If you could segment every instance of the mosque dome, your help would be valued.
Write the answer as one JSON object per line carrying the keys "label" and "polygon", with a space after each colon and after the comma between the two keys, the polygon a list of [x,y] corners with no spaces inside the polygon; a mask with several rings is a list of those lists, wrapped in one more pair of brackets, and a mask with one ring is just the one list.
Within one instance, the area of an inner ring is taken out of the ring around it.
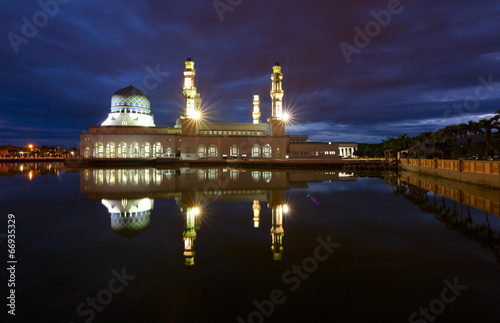
{"label": "mosque dome", "polygon": [[150,109],[150,102],[148,97],[145,93],[131,85],[130,85],[115,92],[111,99],[111,112],[106,120],[100,125],[105,126],[134,126],[155,127],[154,118]]}
{"label": "mosque dome", "polygon": [[111,99],[111,109],[116,108],[138,108],[138,112],[144,109],[150,110],[150,102],[148,96],[143,92],[132,85],[128,86],[119,90],[114,93]]}

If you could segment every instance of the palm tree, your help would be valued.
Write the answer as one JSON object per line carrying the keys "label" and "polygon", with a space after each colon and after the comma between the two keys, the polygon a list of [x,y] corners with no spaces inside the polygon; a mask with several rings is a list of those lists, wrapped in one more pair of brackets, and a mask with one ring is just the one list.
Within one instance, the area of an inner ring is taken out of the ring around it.
{"label": "palm tree", "polygon": [[478,138],[477,137],[482,131],[479,123],[471,120],[466,124],[460,124],[459,127],[459,132],[461,137],[466,140],[467,144],[467,159],[471,158],[470,157],[470,147],[472,142],[474,138]]}
{"label": "palm tree", "polygon": [[497,114],[497,115],[489,119],[483,119],[478,122],[480,126],[484,132],[485,148],[485,152],[484,159],[487,160],[489,151],[489,146],[493,147],[492,136],[492,130],[495,129],[499,129],[500,131],[500,122],[499,124],[500,115]]}

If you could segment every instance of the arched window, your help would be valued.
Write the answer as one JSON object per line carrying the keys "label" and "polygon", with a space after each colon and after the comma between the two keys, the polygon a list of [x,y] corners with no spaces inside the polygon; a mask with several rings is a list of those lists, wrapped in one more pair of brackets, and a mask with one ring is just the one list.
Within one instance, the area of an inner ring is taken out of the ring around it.
{"label": "arched window", "polygon": [[133,142],[131,145],[131,149],[130,156],[133,158],[138,158],[139,156],[139,146],[137,142]]}
{"label": "arched window", "polygon": [[261,151],[260,146],[258,144],[254,144],[252,148],[252,151],[251,156],[254,157],[260,157]]}
{"label": "arched window", "polygon": [[217,158],[218,156],[218,148],[215,144],[211,144],[209,148],[209,157],[213,158]]}
{"label": "arched window", "polygon": [[141,157],[147,158],[151,156],[151,147],[149,142],[146,142],[142,144],[141,149]]}
{"label": "arched window", "polygon": [[239,153],[239,149],[238,145],[234,144],[230,147],[230,156],[234,157],[238,157]]}
{"label": "arched window", "polygon": [[272,153],[271,146],[269,144],[265,144],[263,147],[263,157],[266,158],[270,158],[272,157]]}
{"label": "arched window", "polygon": [[156,142],[153,147],[153,155],[156,157],[160,157],[163,153],[163,147],[161,143],[160,142]]}
{"label": "arched window", "polygon": [[85,147],[84,152],[84,158],[90,158],[90,149],[89,147]]}
{"label": "arched window", "polygon": [[116,147],[114,142],[108,142],[106,146],[106,157],[109,158],[115,158],[116,156]]}
{"label": "arched window", "polygon": [[93,157],[96,158],[103,158],[104,156],[104,146],[102,142],[96,142],[94,146]]}
{"label": "arched window", "polygon": [[206,158],[206,147],[203,145],[199,145],[198,148],[198,158]]}
{"label": "arched window", "polygon": [[127,152],[127,143],[123,142],[121,142],[118,146],[117,153],[117,157],[120,158],[126,158],[128,157]]}

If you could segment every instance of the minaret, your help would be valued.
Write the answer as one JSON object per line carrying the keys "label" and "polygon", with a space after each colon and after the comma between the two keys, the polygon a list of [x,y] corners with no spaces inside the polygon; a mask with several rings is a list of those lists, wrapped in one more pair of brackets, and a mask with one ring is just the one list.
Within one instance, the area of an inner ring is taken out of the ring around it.
{"label": "minaret", "polygon": [[260,99],[258,94],[256,94],[254,95],[253,104],[253,110],[252,114],[253,120],[253,124],[259,124],[260,122],[260,118],[261,114],[260,109]]}
{"label": "minaret", "polygon": [[282,88],[282,83],[283,75],[281,72],[281,66],[277,61],[273,67],[273,72],[271,76],[272,84],[270,94],[272,101],[272,114],[268,121],[269,127],[269,131],[271,136],[285,136],[285,122],[283,119],[283,104],[282,100],[284,95],[284,92]]}
{"label": "minaret", "polygon": [[[180,119],[182,131],[182,135],[187,135],[191,136],[197,134],[197,123],[200,116],[201,99],[200,95],[197,91],[195,85],[195,75],[194,62],[190,57],[185,60],[184,80],[183,91],[185,102],[185,107],[184,115],[180,115]],[[183,153],[181,147],[181,155]]]}
{"label": "minaret", "polygon": [[254,228],[258,228],[259,227],[260,215],[261,208],[260,204],[258,200],[254,200],[252,210],[253,208],[253,214]]}
{"label": "minaret", "polygon": [[272,115],[271,117],[276,119],[281,120],[283,112],[282,99],[284,95],[284,92],[282,88],[282,83],[283,75],[281,72],[281,66],[277,61],[273,67],[273,73],[271,76],[272,84],[272,88],[270,94],[272,101]]}
{"label": "minaret", "polygon": [[189,57],[185,62],[185,67],[184,74],[185,78],[184,81],[183,92],[185,99],[185,112],[184,116],[187,118],[195,118],[195,112],[199,110],[200,105],[201,107],[201,100],[200,95],[197,91],[195,85],[195,76],[194,61]]}

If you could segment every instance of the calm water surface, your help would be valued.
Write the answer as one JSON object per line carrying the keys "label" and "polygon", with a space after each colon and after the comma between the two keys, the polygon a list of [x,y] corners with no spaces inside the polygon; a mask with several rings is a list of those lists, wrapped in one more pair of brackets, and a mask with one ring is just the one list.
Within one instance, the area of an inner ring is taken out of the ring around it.
{"label": "calm water surface", "polygon": [[[4,267],[7,259],[7,214],[15,214],[16,246],[16,321],[23,322],[448,322],[500,322],[500,258],[498,248],[500,244],[499,194],[479,195],[453,191],[453,187],[435,187],[441,195],[423,188],[433,184],[390,173],[367,176],[336,171],[318,172],[284,172],[234,169],[93,169],[65,172],[58,164],[2,165],[0,181],[2,213],[0,244]],[[7,288],[2,288],[4,301],[8,295]],[[5,274],[1,285],[6,287],[8,278]],[[2,316],[7,318],[7,308],[4,304]]]}

